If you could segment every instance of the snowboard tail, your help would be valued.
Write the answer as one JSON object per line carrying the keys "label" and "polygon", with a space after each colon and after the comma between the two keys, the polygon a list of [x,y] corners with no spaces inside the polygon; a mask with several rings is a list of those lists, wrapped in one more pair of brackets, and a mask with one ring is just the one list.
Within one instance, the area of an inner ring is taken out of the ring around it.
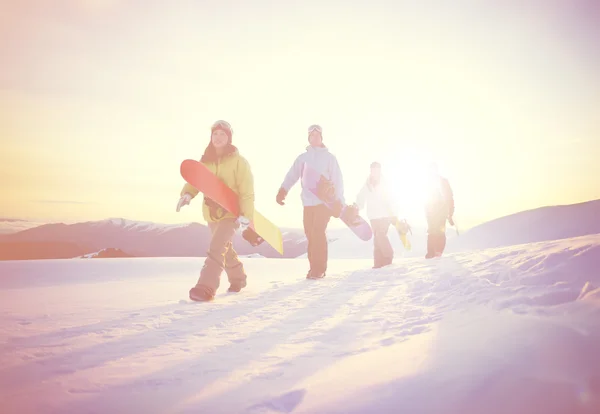
{"label": "snowboard tail", "polygon": [[[181,175],[186,181],[224,209],[236,216],[240,216],[238,195],[222,181],[202,163],[198,161],[190,159],[186,159],[181,163],[180,170]],[[281,232],[277,226],[271,222],[255,209],[253,218],[248,229],[243,234],[244,239],[254,246],[261,244],[263,240],[273,247],[278,252],[283,256],[283,242]]]}

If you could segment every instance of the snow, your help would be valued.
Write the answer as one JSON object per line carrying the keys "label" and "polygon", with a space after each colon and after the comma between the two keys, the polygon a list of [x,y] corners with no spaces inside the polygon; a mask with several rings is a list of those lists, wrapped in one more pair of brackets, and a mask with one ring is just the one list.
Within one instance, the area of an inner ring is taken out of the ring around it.
{"label": "snow", "polygon": [[251,253],[253,254],[242,255],[237,256],[240,258],[265,258],[265,257],[258,253]]}
{"label": "snow", "polygon": [[190,225],[191,223],[166,224],[147,221],[140,221],[121,218],[110,218],[106,219],[87,223],[96,226],[112,226],[132,230],[147,232],[165,232],[165,231],[177,228],[184,228]]}
{"label": "snow", "polygon": [[[127,254],[120,249],[110,248],[106,248],[100,250],[96,252],[91,253],[76,257],[75,259],[86,258],[99,258],[116,257],[118,257],[114,254],[119,255],[120,258],[122,254]],[[104,255],[104,257],[101,257],[101,255]],[[106,255],[109,254],[109,256]]]}
{"label": "snow", "polygon": [[[328,241],[328,257],[331,259],[373,259],[373,238],[367,241],[360,240],[348,227],[340,229],[328,229],[327,233]],[[407,235],[412,245],[410,250],[405,249],[395,228],[391,226],[388,230],[388,238],[392,246],[395,258],[410,257],[424,257],[426,253],[426,241],[427,237],[426,230],[417,228],[411,230],[414,233]],[[452,240],[453,236],[451,231],[448,231],[448,240]],[[297,258],[306,258],[308,253],[304,253]]]}
{"label": "snow", "polygon": [[92,258],[96,257],[102,253],[102,252],[106,251],[106,249],[102,249],[102,250],[95,252],[87,254],[77,257],[78,258]]}
{"label": "snow", "polygon": [[307,259],[256,259],[244,261],[250,284],[240,294],[228,294],[225,275],[214,303],[193,303],[186,296],[199,275],[202,258],[132,258],[85,260],[0,261],[0,399],[3,413],[462,413],[600,413],[600,238],[600,234],[562,240],[452,254],[439,259],[399,258],[389,267],[371,270],[371,259],[332,259],[325,280],[305,280]]}

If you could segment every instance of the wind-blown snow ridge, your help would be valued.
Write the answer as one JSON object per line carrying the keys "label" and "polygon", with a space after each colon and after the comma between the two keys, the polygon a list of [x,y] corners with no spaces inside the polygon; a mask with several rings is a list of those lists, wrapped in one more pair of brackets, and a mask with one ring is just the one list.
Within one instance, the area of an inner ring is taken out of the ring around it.
{"label": "wind-blown snow ridge", "polygon": [[[306,259],[255,259],[244,261],[250,284],[241,294],[228,294],[225,274],[214,303],[193,303],[186,299],[187,290],[196,282],[202,259],[127,259],[91,261],[0,262],[0,399],[6,412],[219,413],[491,413],[597,413],[600,405],[600,234],[552,242],[458,254],[433,260],[401,258],[388,268],[372,270],[370,260],[331,260],[325,280],[305,280]],[[31,307],[31,298],[44,298]]]}

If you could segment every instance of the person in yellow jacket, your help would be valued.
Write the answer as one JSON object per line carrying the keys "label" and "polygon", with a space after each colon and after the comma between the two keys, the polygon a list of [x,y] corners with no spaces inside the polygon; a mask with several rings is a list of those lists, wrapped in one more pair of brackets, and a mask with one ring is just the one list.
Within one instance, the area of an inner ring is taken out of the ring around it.
{"label": "person in yellow jacket", "polygon": [[[190,299],[204,301],[212,300],[220,284],[220,278],[222,271],[226,271],[230,285],[228,292],[238,292],[246,286],[246,276],[244,268],[233,247],[232,239],[236,232],[242,232],[247,229],[254,215],[254,181],[250,166],[247,160],[239,154],[238,150],[232,143],[232,135],[233,131],[230,124],[221,120],[214,123],[211,129],[211,138],[200,161],[219,177],[230,188],[238,195],[239,199],[240,216],[238,218],[224,209],[207,197],[203,196],[203,216],[209,227],[212,235],[210,245],[205,262],[196,285],[190,291]],[[192,200],[200,191],[187,182],[181,191],[177,211]]]}

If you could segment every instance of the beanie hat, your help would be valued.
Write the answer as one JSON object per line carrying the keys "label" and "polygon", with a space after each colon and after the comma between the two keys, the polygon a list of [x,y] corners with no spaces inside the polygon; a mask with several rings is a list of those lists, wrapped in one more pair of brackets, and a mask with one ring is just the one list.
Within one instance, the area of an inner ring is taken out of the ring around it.
{"label": "beanie hat", "polygon": [[[310,135],[313,131],[317,131],[321,136],[321,140],[323,140],[322,132],[322,128],[321,126],[317,124],[314,124],[308,127],[308,138],[310,142]],[[324,147],[323,143],[322,146]]]}
{"label": "beanie hat", "polygon": [[231,125],[227,122],[223,120],[218,120],[212,125],[211,130],[211,135],[216,130],[221,130],[225,132],[228,137],[228,144],[232,144],[232,135],[233,131]]}

